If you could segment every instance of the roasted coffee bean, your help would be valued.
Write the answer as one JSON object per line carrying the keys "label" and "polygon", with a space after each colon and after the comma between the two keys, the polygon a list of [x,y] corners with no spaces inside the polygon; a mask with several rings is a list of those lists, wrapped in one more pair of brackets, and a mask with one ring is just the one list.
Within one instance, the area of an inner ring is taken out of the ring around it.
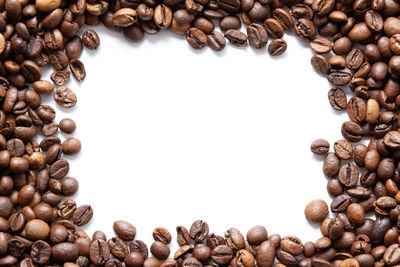
{"label": "roasted coffee bean", "polygon": [[78,226],[81,226],[86,224],[90,221],[93,216],[93,210],[90,205],[82,205],[78,207],[73,214],[72,219],[74,223]]}
{"label": "roasted coffee bean", "polygon": [[114,222],[113,227],[115,233],[122,239],[128,241],[133,240],[136,234],[136,228],[131,224],[127,222],[122,220],[117,220],[119,221]]}
{"label": "roasted coffee bean", "polygon": [[77,98],[75,94],[72,90],[67,87],[63,86],[61,86],[56,89],[53,94],[54,99],[58,105],[59,104],[61,107],[68,108],[73,107],[76,103],[77,102]]}
{"label": "roasted coffee bean", "polygon": [[333,177],[339,172],[340,164],[340,160],[333,152],[329,152],[324,158],[323,169],[324,174],[329,177]]}
{"label": "roasted coffee bean", "polygon": [[83,64],[80,60],[74,59],[69,62],[70,69],[73,75],[78,81],[82,81],[86,76],[86,73],[85,68]]}
{"label": "roasted coffee bean", "polygon": [[345,93],[342,89],[338,88],[332,88],[328,93],[328,98],[331,105],[334,109],[339,110],[346,109],[347,107],[347,98]]}
{"label": "roasted coffee bean", "polygon": [[145,260],[148,256],[148,249],[146,245],[143,241],[139,240],[134,240],[130,243],[129,248],[131,252],[138,252],[142,254]]}
{"label": "roasted coffee bean", "polygon": [[192,28],[187,32],[186,39],[187,41],[193,48],[198,49],[204,48],[207,44],[207,36],[200,30],[196,28]]}
{"label": "roasted coffee bean", "polygon": [[106,242],[106,241],[99,239],[101,240],[96,240],[92,242],[90,249],[90,259],[94,264],[98,264],[103,265],[106,263],[110,256],[110,250]]}
{"label": "roasted coffee bean", "polygon": [[190,236],[188,230],[183,226],[178,226],[176,227],[177,235],[177,242],[179,246],[188,245],[189,245],[191,240],[190,241]]}
{"label": "roasted coffee bean", "polygon": [[334,198],[334,199],[331,204],[331,208],[332,212],[341,212],[347,209],[348,206],[352,201],[350,196],[342,194]]}
{"label": "roasted coffee bean", "polygon": [[310,41],[310,46],[313,51],[319,54],[323,54],[328,53],[332,50],[332,44],[330,40],[326,38],[322,37],[318,37],[320,38],[316,38]]}
{"label": "roasted coffee bean", "polygon": [[284,30],[289,30],[292,28],[293,28],[294,23],[292,18],[289,13],[285,9],[279,8],[275,8],[272,14],[272,15],[276,20],[280,22],[280,24],[286,29]]}
{"label": "roasted coffee bean", "polygon": [[332,69],[332,67],[329,71],[328,77],[328,81],[333,84],[337,86],[342,86],[348,84],[351,80],[352,79],[352,75],[351,70],[346,68],[344,69]]}
{"label": "roasted coffee bean", "polygon": [[219,245],[212,250],[211,255],[211,259],[216,263],[220,265],[224,265],[230,262],[233,257],[233,253],[232,249],[228,246],[224,245]]}
{"label": "roasted coffee bean", "polygon": [[312,142],[311,147],[310,146],[311,152],[312,152],[319,155],[323,155],[327,153],[328,152],[330,147],[329,142],[323,139],[316,139],[316,140]]}
{"label": "roasted coffee bean", "polygon": [[268,51],[270,55],[275,56],[280,55],[286,51],[287,47],[287,42],[282,39],[275,39],[273,40],[272,40],[268,47]]}
{"label": "roasted coffee bean", "polygon": [[219,32],[215,31],[214,30],[211,34],[207,35],[207,42],[210,48],[211,48],[216,51],[220,51],[223,50],[226,45],[226,41],[223,34]]}
{"label": "roasted coffee bean", "polygon": [[314,55],[311,59],[311,63],[314,69],[319,72],[323,74],[327,74],[329,69],[329,66],[328,61],[324,56],[320,55]]}
{"label": "roasted coffee bean", "polygon": [[314,200],[307,204],[307,205],[305,209],[305,215],[308,220],[312,222],[321,222],[325,219],[329,212],[328,207],[328,205],[322,200]]}
{"label": "roasted coffee bean", "polygon": [[349,100],[349,101],[347,105],[347,111],[349,118],[353,121],[357,123],[361,123],[365,120],[367,111],[367,106],[364,100],[358,97],[354,97]]}
{"label": "roasted coffee bean", "polygon": [[192,225],[189,232],[190,234],[191,239],[197,242],[204,240],[207,236],[209,232],[209,228],[207,223],[206,222],[201,220],[196,220]]}
{"label": "roasted coffee bean", "polygon": [[267,32],[263,26],[261,24],[253,23],[247,27],[247,34],[250,45],[255,48],[258,49],[265,47],[268,41],[268,36]]}
{"label": "roasted coffee bean", "polygon": [[311,20],[310,20],[306,18],[301,18],[296,21],[294,28],[296,34],[299,38],[307,40],[314,38],[316,34],[316,30],[314,25]]}
{"label": "roasted coffee bean", "polygon": [[234,46],[243,47],[247,45],[247,36],[242,32],[238,30],[232,29],[231,29],[227,31],[226,32],[224,36],[230,41],[230,43],[234,45]]}
{"label": "roasted coffee bean", "polygon": [[171,235],[168,230],[162,227],[157,227],[153,232],[153,238],[155,241],[159,241],[165,243],[165,244],[169,244],[170,243],[172,238]]}
{"label": "roasted coffee bean", "polygon": [[157,241],[156,241],[151,245],[150,249],[151,253],[158,259],[160,260],[164,260],[167,259],[170,253],[170,251],[169,247],[165,244],[161,242]]}
{"label": "roasted coffee bean", "polygon": [[277,19],[273,18],[267,18],[264,22],[264,26],[268,33],[268,35],[275,39],[278,39],[283,37],[284,33],[284,28],[280,22]]}
{"label": "roasted coffee bean", "polygon": [[361,127],[357,124],[353,122],[349,121],[345,122],[342,125],[341,131],[343,136],[346,139],[351,142],[358,142],[362,139],[363,133],[363,131]]}
{"label": "roasted coffee bean", "polygon": [[97,34],[94,30],[90,29],[88,30],[87,30],[83,33],[82,38],[83,45],[88,48],[94,50],[92,49],[97,49],[100,45],[100,40]]}

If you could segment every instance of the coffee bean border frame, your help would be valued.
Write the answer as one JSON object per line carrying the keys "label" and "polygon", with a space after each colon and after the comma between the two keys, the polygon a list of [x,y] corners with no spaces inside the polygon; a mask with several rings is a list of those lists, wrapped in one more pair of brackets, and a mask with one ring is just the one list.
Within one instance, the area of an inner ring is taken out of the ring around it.
{"label": "coffee bean border frame", "polygon": [[[400,263],[400,195],[398,187],[400,183],[400,134],[398,121],[400,100],[400,4],[393,0],[115,0],[0,0],[0,98],[2,106],[0,116],[0,266],[51,266],[204,267],[220,266],[241,267],[295,267],[373,267],[396,266]],[[78,180],[68,177],[69,163],[60,156],[77,154],[81,148],[81,142],[75,136],[62,141],[54,135],[60,130],[71,135],[76,127],[74,120],[65,119],[55,123],[56,112],[52,107],[41,103],[41,94],[53,94],[55,103],[66,108],[74,106],[78,97],[65,85],[71,74],[79,81],[84,80],[86,73],[84,64],[78,59],[84,47],[97,50],[101,42],[95,30],[87,30],[79,37],[82,25],[95,25],[101,23],[111,29],[122,32],[128,41],[138,41],[144,38],[144,34],[155,34],[162,29],[168,29],[177,34],[184,34],[189,45],[196,49],[210,48],[220,52],[226,45],[226,38],[233,46],[242,47],[248,44],[256,49],[267,49],[271,56],[277,56],[285,52],[287,45],[283,39],[285,31],[293,30],[298,37],[308,43],[315,54],[311,59],[312,66],[336,86],[328,91],[329,102],[335,110],[346,110],[350,120],[343,123],[341,130],[344,139],[336,141],[330,153],[330,145],[326,140],[318,139],[311,144],[311,152],[324,156],[323,172],[328,179],[328,192],[334,197],[330,207],[335,216],[328,218],[329,206],[322,200],[311,201],[305,208],[305,216],[309,221],[321,223],[322,237],[314,242],[303,243],[295,236],[268,235],[265,226],[255,226],[248,231],[246,237],[237,228],[230,228],[221,236],[210,233],[208,224],[201,220],[195,221],[188,230],[183,226],[177,226],[177,242],[180,247],[170,258],[171,233],[160,226],[153,231],[154,240],[149,249],[145,243],[135,239],[136,228],[128,222],[119,220],[112,225],[116,236],[109,239],[99,230],[90,237],[78,228],[91,220],[93,211],[90,205],[77,205],[74,200],[63,198],[73,196],[78,190]],[[41,67],[51,65],[55,70],[50,77],[52,81],[42,80]],[[342,86],[348,86],[354,94],[348,101]],[[38,128],[44,137],[39,143],[33,140],[39,135]],[[363,138],[370,138],[368,146],[359,143]],[[247,28],[247,35],[239,30],[243,22]],[[217,20],[222,33],[214,28]],[[374,215],[372,219],[365,216]]]}

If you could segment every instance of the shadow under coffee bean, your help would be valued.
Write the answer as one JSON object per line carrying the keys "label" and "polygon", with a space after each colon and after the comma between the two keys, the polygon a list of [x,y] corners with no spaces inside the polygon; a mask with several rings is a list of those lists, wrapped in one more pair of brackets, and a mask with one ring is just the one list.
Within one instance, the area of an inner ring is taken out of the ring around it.
{"label": "shadow under coffee bean", "polygon": [[[2,104],[0,115],[0,165],[2,173],[0,180],[0,266],[103,266],[154,267],[219,266],[270,267],[277,262],[276,266],[324,266],[347,267],[394,266],[400,264],[399,223],[400,219],[399,166],[400,137],[398,117],[400,104],[400,18],[400,4],[391,0],[380,0],[347,2],[342,0],[267,1],[237,0],[197,1],[191,0],[181,1],[167,0],[162,3],[147,0],[136,2],[123,0],[119,1],[0,0],[0,58],[0,97]],[[287,47],[284,37],[285,31],[291,30],[316,53],[311,60],[312,66],[321,73],[335,86],[327,94],[331,106],[337,110],[347,111],[349,120],[343,123],[341,130],[344,139],[338,140],[331,146],[326,140],[318,139],[311,144],[311,152],[324,156],[323,172],[328,179],[327,189],[334,199],[329,207],[323,200],[312,200],[305,208],[305,216],[310,222],[319,223],[322,237],[314,242],[303,243],[298,237],[291,235],[282,237],[277,234],[270,235],[264,226],[254,226],[244,236],[237,228],[230,228],[222,235],[212,233],[207,222],[198,219],[189,227],[177,226],[177,241],[180,247],[172,256],[169,244],[174,241],[168,229],[157,227],[153,233],[154,242],[150,245],[136,239],[136,228],[129,222],[117,220],[113,227],[116,236],[109,239],[99,230],[90,237],[78,227],[88,224],[93,215],[93,208],[87,204],[79,205],[69,198],[78,191],[78,181],[68,176],[70,164],[62,155],[72,155],[81,151],[81,143],[75,136],[62,140],[54,135],[60,130],[70,135],[77,127],[72,119],[63,119],[57,124],[55,108],[42,104],[42,94],[52,94],[55,103],[64,108],[71,108],[78,102],[74,91],[64,85],[72,77],[81,82],[86,76],[85,64],[78,59],[84,48],[97,49],[101,42],[94,30],[87,30],[79,37],[81,26],[101,23],[113,30],[121,31],[128,40],[136,41],[167,27],[175,33],[185,35],[189,45],[196,49],[204,49],[208,46],[217,51],[224,49],[228,43],[238,47],[251,46],[257,49],[265,49],[273,56],[283,54]],[[55,70],[50,76],[53,83],[43,80],[41,67],[50,66]],[[347,96],[340,86],[347,86],[355,95]],[[368,145],[354,144],[366,139],[370,139]],[[247,27],[246,33],[239,30],[242,23]],[[336,214],[329,219],[329,209]],[[218,21],[221,32],[215,28]],[[39,131],[44,137],[38,139]]]}

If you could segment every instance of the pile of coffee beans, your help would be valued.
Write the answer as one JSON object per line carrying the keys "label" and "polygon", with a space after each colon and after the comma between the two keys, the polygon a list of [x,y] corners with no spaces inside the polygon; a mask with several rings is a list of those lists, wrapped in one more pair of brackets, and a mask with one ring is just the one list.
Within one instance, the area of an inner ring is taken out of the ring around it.
{"label": "pile of coffee beans", "polygon": [[[400,134],[399,125],[400,89],[400,4],[395,0],[34,0],[0,0],[0,266],[31,266],[182,267],[208,267],[219,266],[242,267],[331,267],[371,267],[400,266]],[[344,139],[335,142],[331,153],[329,141],[319,139],[312,143],[310,151],[323,157],[323,172],[328,179],[327,190],[333,198],[330,208],[323,200],[313,200],[305,207],[305,217],[311,222],[320,224],[322,237],[314,242],[303,242],[295,236],[269,235],[265,227],[257,226],[250,229],[245,237],[237,228],[230,228],[221,236],[210,232],[208,224],[201,220],[195,221],[188,230],[184,225],[176,227],[178,249],[172,256],[169,245],[172,241],[171,233],[161,226],[153,231],[154,242],[148,247],[144,242],[135,239],[137,229],[129,222],[117,220],[113,227],[116,236],[107,239],[103,232],[97,230],[92,237],[79,228],[89,222],[94,214],[90,205],[79,205],[69,198],[77,192],[79,185],[77,179],[68,176],[69,163],[62,155],[74,155],[81,150],[81,142],[73,136],[62,141],[57,135],[59,130],[67,134],[73,134],[77,126],[72,119],[65,118],[57,122],[55,108],[42,104],[41,94],[52,94],[56,104],[64,108],[73,107],[77,102],[77,95],[66,85],[71,75],[80,82],[86,78],[85,66],[79,59],[83,49],[97,49],[101,43],[98,34],[90,29],[81,34],[81,26],[101,24],[113,30],[122,32],[128,41],[139,41],[147,34],[155,34],[164,28],[183,35],[192,48],[201,49],[207,46],[216,51],[224,49],[228,40],[231,45],[238,47],[250,46],[256,49],[266,49],[273,57],[284,53],[288,46],[283,39],[285,32],[292,31],[315,52],[310,64],[335,86],[327,94],[330,105],[337,110],[346,110],[350,120],[343,123],[341,130]],[[42,67],[50,65],[54,70],[49,81],[42,79]],[[351,89],[352,96],[345,95],[345,86]],[[329,210],[335,215],[328,218]]]}

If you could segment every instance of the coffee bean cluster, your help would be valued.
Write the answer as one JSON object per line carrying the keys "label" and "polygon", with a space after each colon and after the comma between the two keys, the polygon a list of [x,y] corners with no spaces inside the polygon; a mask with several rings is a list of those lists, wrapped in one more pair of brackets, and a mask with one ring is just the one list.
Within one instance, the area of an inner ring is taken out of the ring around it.
{"label": "coffee bean cluster", "polygon": [[[395,0],[116,0],[0,0],[0,266],[25,266],[188,267],[228,266],[233,267],[375,267],[398,266],[400,262],[400,133],[399,129],[400,79],[400,4]],[[323,172],[328,179],[327,189],[333,200],[330,207],[322,200],[313,200],[305,207],[305,216],[311,222],[320,224],[322,237],[314,242],[303,242],[294,235],[282,237],[277,234],[269,235],[264,226],[256,226],[250,229],[245,237],[237,228],[230,228],[221,236],[210,232],[208,224],[201,220],[195,221],[188,229],[184,226],[176,227],[176,241],[180,247],[172,256],[169,246],[173,235],[166,229],[160,226],[153,231],[154,242],[148,247],[144,242],[135,239],[137,229],[129,222],[118,220],[113,225],[115,236],[107,239],[103,232],[97,231],[91,237],[80,228],[91,220],[94,211],[90,205],[79,205],[69,198],[77,192],[79,185],[77,179],[68,176],[69,163],[62,155],[73,155],[81,151],[81,142],[73,136],[62,141],[57,135],[59,130],[67,134],[73,134],[77,126],[72,119],[65,118],[57,122],[54,107],[42,104],[41,94],[52,94],[55,103],[64,108],[73,107],[77,102],[77,95],[66,85],[71,75],[80,82],[86,75],[84,64],[78,59],[84,49],[97,49],[101,43],[98,34],[92,30],[81,31],[82,25],[95,25],[100,23],[113,30],[122,32],[128,41],[142,40],[145,34],[155,34],[164,29],[186,36],[187,43],[195,49],[210,48],[219,52],[229,43],[237,47],[251,46],[256,49],[266,49],[273,57],[284,53],[288,46],[283,39],[285,32],[292,31],[315,52],[310,64],[336,87],[328,91],[328,101],[334,109],[347,111],[350,120],[343,123],[341,130],[344,139],[336,141],[332,146],[325,140],[319,139],[312,143],[311,151],[323,157]],[[54,71],[50,76],[51,81],[43,80],[41,67],[51,66]],[[347,87],[352,91],[351,98],[346,95]],[[368,145],[364,145],[362,139],[369,139]],[[330,209],[334,216],[328,217]]]}

